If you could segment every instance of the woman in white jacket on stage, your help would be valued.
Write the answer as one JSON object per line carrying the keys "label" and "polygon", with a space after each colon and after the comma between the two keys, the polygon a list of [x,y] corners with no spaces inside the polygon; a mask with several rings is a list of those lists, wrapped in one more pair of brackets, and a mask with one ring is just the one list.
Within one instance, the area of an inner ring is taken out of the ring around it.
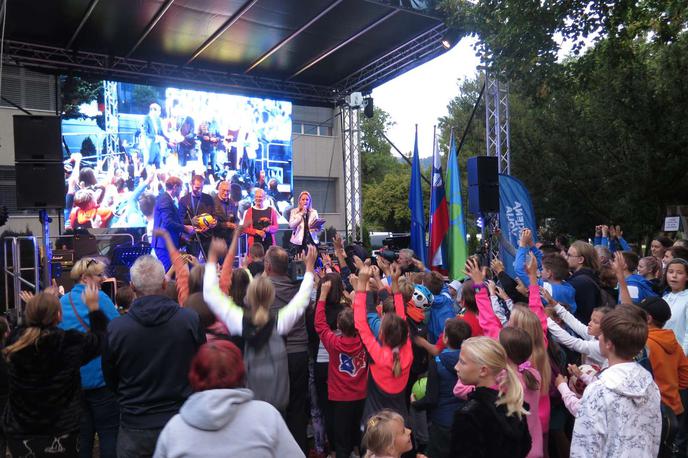
{"label": "woman in white jacket on stage", "polygon": [[306,250],[308,245],[313,245],[317,246],[319,234],[322,230],[322,225],[324,221],[319,219],[317,211],[312,208],[312,201],[310,193],[304,191],[300,193],[298,200],[298,206],[290,211],[289,226],[292,231],[292,235],[290,241],[291,249],[295,254]]}

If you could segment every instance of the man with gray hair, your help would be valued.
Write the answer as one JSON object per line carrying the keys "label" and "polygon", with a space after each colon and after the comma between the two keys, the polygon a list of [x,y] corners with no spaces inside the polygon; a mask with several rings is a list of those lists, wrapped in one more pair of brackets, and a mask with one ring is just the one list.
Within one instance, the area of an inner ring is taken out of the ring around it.
{"label": "man with gray hair", "polygon": [[120,405],[120,427],[117,442],[117,454],[119,458],[152,457],[158,436],[169,419],[175,415],[191,392],[188,377],[190,363],[197,350],[206,340],[196,311],[182,308],[173,300],[164,295],[166,284],[164,267],[161,262],[149,255],[139,257],[130,269],[131,285],[136,297],[127,314],[114,319],[109,323],[102,357],[103,373],[108,387],[115,393]]}

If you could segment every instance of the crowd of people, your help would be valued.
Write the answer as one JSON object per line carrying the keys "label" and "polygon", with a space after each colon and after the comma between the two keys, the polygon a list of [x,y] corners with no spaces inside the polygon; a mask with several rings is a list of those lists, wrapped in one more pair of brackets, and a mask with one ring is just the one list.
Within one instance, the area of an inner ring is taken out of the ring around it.
{"label": "crowd of people", "polygon": [[155,237],[160,240],[174,269],[167,273],[162,260],[148,255],[138,258],[130,269],[131,285],[119,288],[114,302],[99,289],[106,266],[97,259],[81,258],[70,272],[77,284],[61,298],[52,288],[38,294],[23,293],[26,304],[22,325],[14,329],[0,320],[0,334],[4,342],[0,387],[4,387],[3,440],[12,456],[92,456],[96,434],[100,457],[353,457],[685,457],[687,432],[684,406],[688,400],[688,251],[685,241],[656,237],[643,258],[627,244],[619,227],[597,226],[593,242],[558,240],[534,244],[531,229],[522,230],[512,270],[495,258],[488,267],[472,256],[466,263],[464,279],[448,279],[422,265],[408,249],[373,257],[360,246],[346,246],[336,237],[334,255],[319,254],[309,237],[309,215],[300,214],[305,230],[293,232],[298,261],[305,264],[303,279],[295,281],[288,274],[291,258],[286,249],[256,242],[238,268],[234,266],[239,233],[251,230],[238,226],[229,239],[214,237],[208,241],[206,262],[189,264],[168,230],[156,228]]}

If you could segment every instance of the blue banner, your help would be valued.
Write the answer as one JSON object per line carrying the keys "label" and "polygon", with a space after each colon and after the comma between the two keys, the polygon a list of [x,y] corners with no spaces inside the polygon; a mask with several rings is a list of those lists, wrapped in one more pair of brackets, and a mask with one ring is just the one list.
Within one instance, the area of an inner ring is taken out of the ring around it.
{"label": "blue banner", "polygon": [[[500,228],[505,241],[509,242],[514,248],[518,249],[518,243],[521,231],[525,228],[530,228],[533,232],[533,241],[537,243],[537,226],[535,214],[530,196],[528,191],[524,184],[519,180],[511,176],[500,174],[499,179],[500,207]],[[505,267],[505,271],[513,278],[516,278],[513,266],[514,258],[502,244],[500,251],[500,255]]]}

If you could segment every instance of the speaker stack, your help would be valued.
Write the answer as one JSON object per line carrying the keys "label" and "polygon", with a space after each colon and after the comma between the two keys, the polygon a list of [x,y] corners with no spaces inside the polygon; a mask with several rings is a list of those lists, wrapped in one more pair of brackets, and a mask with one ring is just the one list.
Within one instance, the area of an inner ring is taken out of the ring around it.
{"label": "speaker stack", "polygon": [[468,159],[467,165],[468,175],[468,197],[469,211],[475,215],[485,215],[489,213],[495,213],[499,212],[499,196],[498,163],[496,157],[480,156],[476,156]]}
{"label": "speaker stack", "polygon": [[15,115],[13,119],[16,179],[17,209],[59,209],[64,207],[66,191],[63,163],[63,156],[61,138],[61,118],[57,116],[35,116]]}

